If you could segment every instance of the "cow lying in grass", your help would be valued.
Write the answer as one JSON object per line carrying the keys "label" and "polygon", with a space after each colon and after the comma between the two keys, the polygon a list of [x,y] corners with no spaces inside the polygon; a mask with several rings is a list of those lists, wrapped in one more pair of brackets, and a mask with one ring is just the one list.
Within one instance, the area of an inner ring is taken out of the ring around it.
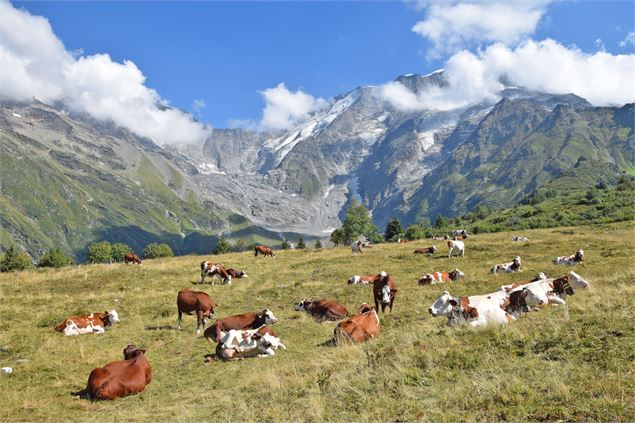
{"label": "cow lying in grass", "polygon": [[278,321],[270,309],[265,309],[261,312],[257,313],[253,312],[236,315],[228,316],[224,318],[216,320],[209,328],[204,331],[204,336],[209,339],[217,342],[230,330],[256,329],[260,327],[267,331],[274,336],[276,336],[275,332],[267,325],[273,325]]}
{"label": "cow lying in grass", "polygon": [[418,282],[419,285],[425,285],[441,283],[447,283],[455,281],[461,277],[465,277],[465,273],[455,268],[452,272],[435,272],[428,274],[424,275]]}
{"label": "cow lying in grass", "polygon": [[436,246],[429,246],[431,247],[419,248],[414,250],[414,254],[427,254],[430,256],[432,256],[437,250]]}
{"label": "cow lying in grass", "polygon": [[568,256],[561,256],[557,257],[553,260],[554,264],[560,265],[561,264],[572,265],[576,265],[582,262],[584,258],[584,251],[580,248],[574,255]]}
{"label": "cow lying in grass", "polygon": [[88,315],[74,316],[66,318],[60,323],[55,326],[55,330],[62,332],[67,336],[72,336],[90,333],[94,333],[101,334],[105,332],[105,327],[112,325],[120,321],[118,314],[115,309],[101,313],[92,313]]}
{"label": "cow lying in grass", "polygon": [[514,284],[502,286],[501,291],[510,292],[517,289],[527,288],[545,304],[549,303],[553,304],[562,305],[566,304],[566,300],[567,296],[574,295],[574,287],[577,289],[583,289],[588,287],[590,283],[571,270],[567,275],[559,278],[542,279],[524,284]]}
{"label": "cow lying in grass", "polygon": [[348,284],[351,285],[359,284],[364,285],[371,284],[374,280],[376,275],[354,275],[348,280]]}
{"label": "cow lying in grass", "polygon": [[295,311],[304,311],[318,321],[337,321],[347,317],[348,315],[348,310],[343,305],[331,300],[317,300],[311,301],[305,299],[295,305]]}
{"label": "cow lying in grass", "polygon": [[240,359],[248,357],[270,357],[275,355],[275,350],[279,348],[286,350],[285,345],[281,343],[279,338],[268,333],[260,334],[262,327],[256,329],[240,330],[231,329],[220,340],[216,348],[216,356],[224,360]]}
{"label": "cow lying in grass", "polygon": [[491,272],[495,275],[498,273],[507,273],[522,272],[522,264],[521,257],[517,256],[511,262],[502,264],[498,264],[491,268]]}
{"label": "cow lying in grass", "polygon": [[378,335],[380,331],[380,321],[375,307],[371,307],[367,304],[363,302],[357,315],[349,318],[338,323],[335,329],[332,342],[336,345],[346,342],[359,343],[372,339]]}

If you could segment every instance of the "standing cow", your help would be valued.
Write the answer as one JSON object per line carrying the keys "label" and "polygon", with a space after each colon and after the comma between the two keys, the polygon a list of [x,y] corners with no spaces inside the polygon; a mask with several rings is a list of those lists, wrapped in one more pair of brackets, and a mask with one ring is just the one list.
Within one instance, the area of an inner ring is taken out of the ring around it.
{"label": "standing cow", "polygon": [[197,317],[197,335],[199,335],[201,326],[205,329],[206,323],[206,318],[210,318],[214,313],[214,308],[218,307],[207,293],[198,291],[194,291],[190,289],[184,289],[178,292],[177,298],[178,320],[177,329],[181,329],[182,314],[185,313],[189,315],[196,313]]}
{"label": "standing cow", "polygon": [[375,309],[379,310],[379,303],[381,303],[381,310],[383,314],[388,305],[390,312],[392,312],[393,306],[397,291],[397,286],[395,280],[384,271],[376,276],[373,282],[373,290]]}
{"label": "standing cow", "polygon": [[269,256],[275,258],[275,254],[273,250],[270,247],[262,245],[256,245],[254,251],[254,256],[258,256],[259,253],[265,256],[265,257]]}
{"label": "standing cow", "polygon": [[461,257],[464,257],[465,247],[465,245],[463,241],[457,240],[448,240],[447,245],[449,250],[448,257],[449,259],[452,255],[452,251],[456,249],[459,252]]}

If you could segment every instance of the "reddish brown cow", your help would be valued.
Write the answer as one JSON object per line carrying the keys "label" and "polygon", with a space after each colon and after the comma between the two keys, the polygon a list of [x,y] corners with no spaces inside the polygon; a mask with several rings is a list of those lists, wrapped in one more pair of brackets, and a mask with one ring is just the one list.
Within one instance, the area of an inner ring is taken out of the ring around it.
{"label": "reddish brown cow", "polygon": [[[219,342],[223,332],[226,332],[232,329],[238,330],[251,329],[255,329],[265,325],[271,325],[277,322],[277,320],[271,311],[265,308],[261,313],[248,313],[225,317],[226,318],[216,320],[209,328],[204,331],[204,336],[215,342]],[[273,331],[269,332],[269,333],[277,337]]]}
{"label": "reddish brown cow", "polygon": [[103,367],[93,369],[89,376],[85,392],[90,400],[111,400],[144,391],[146,385],[150,383],[152,378],[150,365],[145,355],[145,350],[139,349],[134,345],[131,344],[123,349],[124,360],[110,363]]}
{"label": "reddish brown cow", "polygon": [[136,254],[130,253],[124,255],[124,260],[125,264],[131,263],[136,264],[142,265],[142,261]]}
{"label": "reddish brown cow", "polygon": [[427,254],[431,255],[437,252],[436,246],[430,246],[432,247],[419,248],[414,251],[414,254]]}
{"label": "reddish brown cow", "polygon": [[266,257],[267,256],[275,257],[275,254],[271,248],[266,246],[261,245],[257,245],[256,247],[255,245],[255,251],[254,255],[256,256],[260,253]]}
{"label": "reddish brown cow", "polygon": [[201,324],[205,330],[206,320],[204,319],[214,314],[214,308],[218,307],[207,293],[198,291],[194,291],[190,289],[184,289],[179,291],[177,296],[178,322],[177,329],[181,329],[182,314],[185,313],[189,315],[196,313],[197,317],[197,335],[200,334],[200,330]]}
{"label": "reddish brown cow", "polygon": [[337,344],[346,341],[354,343],[360,343],[377,336],[380,331],[380,322],[375,308],[369,306],[363,302],[357,315],[343,321],[339,322],[334,331],[333,343]]}
{"label": "reddish brown cow", "polygon": [[228,269],[226,269],[226,273],[233,278],[246,278],[249,276],[243,271],[230,268]]}
{"label": "reddish brown cow", "polygon": [[348,310],[343,305],[331,300],[316,300],[312,301],[304,300],[295,305],[295,311],[304,311],[311,316],[320,321],[336,321],[348,317]]}
{"label": "reddish brown cow", "polygon": [[452,237],[452,240],[459,240],[461,241],[466,239],[468,237],[464,235],[460,235]]}
{"label": "reddish brown cow", "polygon": [[102,313],[92,313],[88,315],[72,316],[65,319],[54,327],[56,331],[63,332],[70,322],[72,322],[76,324],[78,328],[97,327],[105,328],[119,321],[118,313],[114,310],[106,311]]}
{"label": "reddish brown cow", "polygon": [[397,286],[395,280],[384,271],[376,276],[373,282],[373,290],[375,306],[375,310],[379,308],[379,303],[381,303],[381,308],[383,314],[387,305],[389,307],[391,313],[393,306],[397,291]]}
{"label": "reddish brown cow", "polygon": [[409,240],[405,239],[403,239],[399,238],[398,241],[398,243],[409,243]]}

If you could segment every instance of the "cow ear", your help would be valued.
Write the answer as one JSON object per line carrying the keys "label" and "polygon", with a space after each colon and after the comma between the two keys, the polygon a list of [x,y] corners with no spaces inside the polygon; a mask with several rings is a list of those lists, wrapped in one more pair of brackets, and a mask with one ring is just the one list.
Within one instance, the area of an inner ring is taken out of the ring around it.
{"label": "cow ear", "polygon": [[146,350],[144,349],[140,349],[137,351],[141,351],[140,352],[145,354]]}
{"label": "cow ear", "polygon": [[456,300],[454,299],[450,299],[449,302],[452,306],[456,306],[458,304]]}

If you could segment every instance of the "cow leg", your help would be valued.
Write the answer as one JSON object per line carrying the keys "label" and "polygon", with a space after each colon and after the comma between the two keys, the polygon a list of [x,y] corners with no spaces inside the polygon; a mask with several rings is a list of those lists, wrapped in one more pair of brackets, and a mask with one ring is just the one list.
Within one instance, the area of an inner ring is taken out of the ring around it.
{"label": "cow leg", "polygon": [[452,248],[449,249],[448,258],[450,258],[452,253]]}
{"label": "cow leg", "polygon": [[199,283],[204,284],[205,274],[203,271],[201,274],[201,282]]}
{"label": "cow leg", "polygon": [[182,312],[179,308],[178,312],[177,329],[177,330],[181,330],[181,328]]}
{"label": "cow leg", "polygon": [[375,298],[374,302],[375,304],[375,310],[379,310],[378,300]]}
{"label": "cow leg", "polygon": [[392,313],[394,298],[395,297],[391,298],[389,306],[390,313]]}
{"label": "cow leg", "polygon": [[461,257],[464,257],[464,249],[462,249],[461,252]]}
{"label": "cow leg", "polygon": [[198,310],[197,313],[197,330],[196,334],[199,335],[200,335],[201,329],[200,331],[200,327],[202,324],[204,329],[204,322],[205,322],[202,310]]}

